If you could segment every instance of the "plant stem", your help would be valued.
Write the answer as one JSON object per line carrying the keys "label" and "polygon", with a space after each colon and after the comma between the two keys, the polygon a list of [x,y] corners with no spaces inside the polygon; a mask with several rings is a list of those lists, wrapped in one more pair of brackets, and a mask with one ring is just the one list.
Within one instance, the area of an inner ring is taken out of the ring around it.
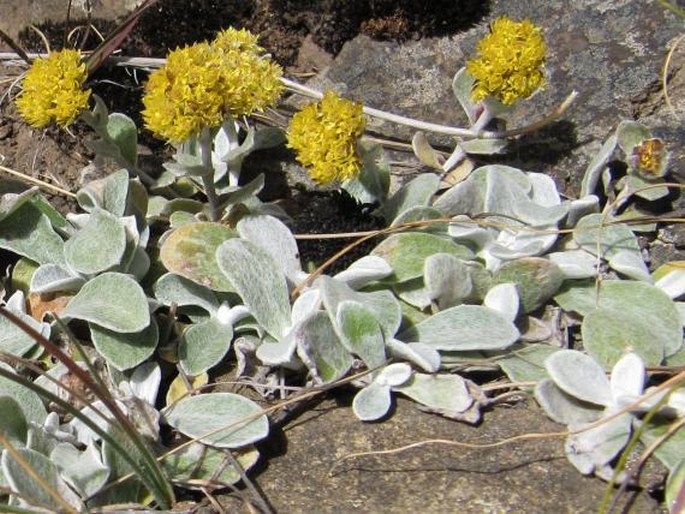
{"label": "plant stem", "polygon": [[[402,125],[408,126],[420,130],[449,135],[464,137],[477,137],[477,133],[470,129],[459,128],[432,123],[414,119],[380,110],[372,107],[364,106],[362,111],[367,115]],[[282,81],[286,87],[292,91],[304,96],[319,99],[323,97],[322,93],[314,89],[282,77]]]}
{"label": "plant stem", "polygon": [[219,203],[214,184],[214,170],[212,164],[211,154],[212,148],[212,137],[209,128],[203,128],[200,134],[199,141],[202,164],[206,171],[201,178],[209,206],[209,211],[208,216],[210,221],[218,221],[218,209]]}
{"label": "plant stem", "polygon": [[[236,129],[236,123],[231,119],[226,121],[223,126],[229,140],[229,146],[231,151],[239,147],[239,140],[238,133]],[[235,166],[230,163],[227,163],[227,170],[229,182],[229,186],[236,187],[239,185],[239,180],[241,168],[241,163]]]}
{"label": "plant stem", "polygon": [[[443,173],[446,174],[456,166],[466,157],[466,153],[461,145],[457,143],[453,152],[445,162],[443,165]],[[493,114],[491,110],[487,108],[487,103],[486,103],[482,112],[475,122],[472,127],[473,130],[480,131],[493,119]]]}

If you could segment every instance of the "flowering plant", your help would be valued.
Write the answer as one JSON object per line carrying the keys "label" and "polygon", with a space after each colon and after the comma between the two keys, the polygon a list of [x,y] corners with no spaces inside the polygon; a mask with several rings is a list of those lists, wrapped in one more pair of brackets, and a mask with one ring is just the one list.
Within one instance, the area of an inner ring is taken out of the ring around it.
{"label": "flowering plant", "polygon": [[[137,128],[130,118],[112,112],[86,88],[87,73],[78,51],[63,51],[35,61],[24,80],[17,108],[32,126],[68,125],[80,116],[98,133],[92,149],[118,162],[123,168],[82,188],[75,196],[83,212],[62,216],[33,189],[3,195],[0,204],[0,248],[18,255],[11,277],[15,291],[0,310],[0,346],[14,364],[29,365],[40,377],[34,383],[10,366],[0,365],[0,471],[14,506],[79,512],[99,505],[155,501],[164,510],[175,502],[173,485],[205,491],[238,483],[259,458],[258,442],[269,434],[269,416],[256,402],[237,393],[210,391],[213,371],[231,359],[236,377],[270,398],[286,394],[289,385],[330,387],[346,381],[358,388],[351,409],[361,421],[379,420],[388,414],[395,394],[406,395],[427,411],[473,424],[494,400],[467,372],[486,368],[510,379],[509,389],[536,382],[535,397],[552,418],[578,431],[567,438],[567,456],[580,471],[610,480],[627,478],[613,461],[632,436],[646,441],[662,428],[641,415],[682,416],[682,390],[649,403],[643,390],[646,367],[683,364],[684,354],[680,297],[685,293],[683,266],[671,265],[650,275],[633,231],[608,204],[600,214],[599,184],[609,190],[613,180],[605,165],[620,147],[629,172],[616,190],[626,204],[643,181],[662,194],[669,160],[664,143],[639,124],[623,121],[586,170],[580,199],[564,199],[550,177],[500,164],[482,165],[442,192],[439,175],[424,173],[391,192],[382,149],[363,140],[367,116],[381,116],[424,129],[437,126],[377,111],[328,91],[322,94],[291,83],[248,31],[228,29],[212,40],[173,50],[146,82],[143,117],[147,129],[173,146],[176,153],[156,177],[145,175],[137,168]],[[375,202],[388,227],[365,238],[383,236],[370,253],[336,274],[304,268],[285,212],[256,198],[265,177],[240,184],[241,168],[250,152],[286,143],[317,184],[338,184],[363,203]],[[538,26],[499,17],[478,46],[478,56],[455,75],[453,90],[473,126],[449,132],[461,138],[451,156],[442,164],[424,137],[413,138],[418,156],[447,172],[470,152],[496,153],[506,142],[501,133],[486,132],[486,124],[544,86],[545,45]],[[286,87],[318,98],[293,115],[286,130],[259,126],[250,117],[274,108]],[[558,308],[580,325],[584,353],[560,348],[571,344],[551,312]],[[682,476],[685,459],[657,453],[674,477]],[[74,376],[98,399],[93,400],[64,385]],[[37,369],[32,360],[48,352],[60,362]],[[86,336],[69,339],[67,326],[77,327]],[[26,401],[11,399],[20,385]],[[642,200],[663,198],[644,192]]]}

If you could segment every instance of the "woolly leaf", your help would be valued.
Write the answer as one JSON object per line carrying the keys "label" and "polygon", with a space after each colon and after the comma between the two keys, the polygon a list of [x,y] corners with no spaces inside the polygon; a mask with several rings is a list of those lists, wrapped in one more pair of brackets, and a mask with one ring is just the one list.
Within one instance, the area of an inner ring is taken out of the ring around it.
{"label": "woolly leaf", "polygon": [[90,275],[96,274],[113,268],[121,263],[126,247],[126,232],[124,226],[117,217],[99,208],[95,208],[91,214],[86,225],[64,244],[64,253],[67,266],[75,272]]}
{"label": "woolly leaf", "polygon": [[392,401],[390,386],[373,382],[366,387],[360,390],[355,396],[353,400],[352,406],[354,414],[362,421],[374,421],[379,419],[386,415],[390,408]]}
{"label": "woolly leaf", "polygon": [[233,334],[232,326],[222,324],[215,320],[211,319],[204,322],[193,324],[186,328],[181,338],[178,349],[179,364],[187,375],[196,376],[201,374],[218,364],[229,350]]}
{"label": "woolly leaf", "polygon": [[399,392],[411,398],[421,404],[425,410],[437,413],[450,418],[458,418],[470,408],[475,402],[469,391],[465,380],[458,375],[443,374],[439,375],[430,375],[415,373],[410,381],[401,386],[392,388],[395,392]]}
{"label": "woolly leaf", "polygon": [[546,259],[535,257],[527,257],[505,263],[494,273],[492,281],[493,285],[505,283],[511,283],[518,284],[522,313],[529,313],[543,306],[547,300],[557,292],[563,282],[564,276],[562,271],[557,265]]}
{"label": "woolly leaf", "polygon": [[228,277],[222,272],[217,263],[216,250],[226,240],[236,237],[236,231],[217,223],[202,222],[183,225],[170,234],[162,245],[160,252],[161,261],[168,270],[213,290],[230,292],[235,290]]}
{"label": "woolly leaf", "polygon": [[158,344],[159,334],[157,323],[153,321],[141,331],[129,333],[123,333],[107,329],[94,324],[89,324],[92,342],[96,349],[107,361],[110,365],[119,370],[126,370],[134,367],[148,359],[154,352]]}
{"label": "woolly leaf", "polygon": [[[67,485],[59,475],[57,466],[47,457],[33,450],[22,448],[16,448],[17,456],[22,459],[22,463],[7,451],[3,450],[1,459],[3,475],[12,490],[28,500],[30,505],[46,507],[56,512],[64,510],[66,505],[79,512],[85,511],[85,506],[78,497]],[[40,477],[41,483],[49,487],[49,492],[38,484],[34,476]],[[28,469],[24,468],[23,464],[27,465]]]}
{"label": "woolly leaf", "polygon": [[291,311],[288,290],[285,276],[273,257],[265,250],[249,241],[233,238],[222,243],[217,250],[217,261],[219,268],[228,278],[257,322],[273,337],[277,340],[281,338],[290,326],[291,320]]}
{"label": "woolly leaf", "polygon": [[478,350],[493,350],[506,348],[514,343],[519,338],[519,333],[515,326],[500,313],[486,307],[470,305],[461,305],[442,311],[407,329],[399,335],[399,339],[406,341],[415,341],[431,346],[439,350],[459,351]]}
{"label": "woolly leaf", "polygon": [[239,448],[253,443],[262,439],[268,435],[269,428],[268,419],[257,404],[241,395],[231,393],[215,392],[213,393],[186,397],[165,411],[165,417],[168,423],[182,433],[192,438],[198,438],[202,443],[220,448]]}
{"label": "woolly leaf", "polygon": [[361,358],[369,369],[378,367],[386,362],[384,339],[381,328],[372,312],[362,304],[354,301],[343,301],[338,306],[336,317],[336,323],[341,336],[341,341],[348,350]]}
{"label": "woolly leaf", "polygon": [[438,253],[450,254],[458,258],[467,260],[473,257],[472,251],[447,239],[432,234],[421,232],[406,232],[391,235],[377,246],[371,253],[384,259],[389,263],[395,273],[390,277],[396,282],[402,282],[423,276],[424,260],[431,255]]}
{"label": "woolly leaf", "polygon": [[610,385],[603,368],[591,357],[576,350],[561,350],[550,356],[545,363],[548,373],[557,386],[567,393],[581,400],[598,405],[607,406],[611,405],[612,399]]}
{"label": "woolly leaf", "polygon": [[150,317],[147,299],[140,285],[128,275],[111,272],[107,272],[97,276],[85,284],[78,293],[69,303],[63,313],[63,317],[85,320],[110,330],[123,333],[139,332],[150,325]]}

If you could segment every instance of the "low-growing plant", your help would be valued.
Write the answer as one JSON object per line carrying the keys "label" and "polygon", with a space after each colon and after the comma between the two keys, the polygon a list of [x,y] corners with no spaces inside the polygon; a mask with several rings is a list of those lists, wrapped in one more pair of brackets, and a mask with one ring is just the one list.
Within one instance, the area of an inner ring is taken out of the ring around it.
{"label": "low-growing plant", "polygon": [[[655,229],[641,222],[634,198],[655,202],[669,193],[667,144],[634,121],[622,121],[587,168],[578,199],[563,199],[549,176],[494,163],[454,174],[455,167],[471,154],[495,154],[506,148],[508,133],[485,130],[492,118],[503,116],[544,85],[545,44],[540,27],[502,17],[478,46],[478,56],[455,74],[453,90],[472,125],[469,129],[436,128],[459,137],[448,159],[431,147],[424,131],[432,125],[381,113],[328,91],[294,115],[286,132],[250,121],[249,116],[276,103],[285,85],[303,93],[309,91],[286,80],[249,31],[228,29],[211,41],[175,50],[147,80],[143,116],[147,128],[174,146],[174,158],[154,177],[137,168],[137,125],[125,115],[109,112],[99,97],[90,112],[86,69],[77,51],[54,52],[32,63],[16,101],[21,114],[35,127],[84,119],[98,136],[92,151],[119,164],[120,170],[82,187],[75,195],[82,212],[62,216],[34,187],[5,193],[0,204],[0,247],[17,255],[0,320],[0,347],[9,365],[0,366],[0,475],[6,509],[81,510],[116,503],[143,503],[166,509],[174,503],[174,487],[211,490],[237,484],[260,457],[255,444],[269,435],[269,417],[259,403],[243,395],[213,389],[209,373],[228,362],[234,363],[235,375],[266,397],[287,398],[285,386],[330,387],[345,379],[358,388],[351,409],[361,421],[380,420],[389,414],[395,393],[409,397],[424,410],[474,424],[492,400],[469,372],[487,361],[513,382],[536,382],[534,396],[553,420],[570,427],[565,453],[579,472],[619,482],[632,478],[618,457],[634,433],[647,446],[669,430],[670,419],[683,419],[683,381],[673,381],[669,388],[645,389],[648,368],[683,365],[683,263],[671,262],[650,274],[634,231]],[[238,179],[248,154],[287,143],[317,183],[338,184],[360,202],[372,204],[387,224],[372,251],[336,274],[304,269],[285,212],[257,198],[266,181],[262,175],[244,185]],[[378,115],[420,127],[412,143],[418,159],[440,172],[423,174],[390,192],[389,168],[381,147],[364,141],[365,115]],[[677,429],[654,452],[669,472],[668,501],[681,494],[685,459],[685,430]],[[554,341],[559,328],[546,313],[554,308],[578,322],[583,345],[569,349],[572,340]],[[629,173],[615,179],[608,161],[624,159]],[[514,59],[503,59],[501,49],[512,40]],[[452,185],[443,190],[440,178],[451,172]],[[162,437],[161,427],[169,427],[175,436]],[[68,83],[72,91],[51,87]]]}

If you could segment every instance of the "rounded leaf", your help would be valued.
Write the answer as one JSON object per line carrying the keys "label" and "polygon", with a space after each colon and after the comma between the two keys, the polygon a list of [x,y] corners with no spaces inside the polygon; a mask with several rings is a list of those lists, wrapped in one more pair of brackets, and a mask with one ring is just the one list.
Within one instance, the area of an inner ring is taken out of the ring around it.
{"label": "rounded leaf", "polygon": [[429,373],[435,373],[439,370],[441,363],[441,355],[435,348],[421,343],[405,343],[396,339],[392,338],[386,341],[387,348],[391,356],[398,360],[404,360],[417,366]]}
{"label": "rounded leaf", "polygon": [[655,281],[655,286],[663,290],[670,298],[675,299],[685,294],[685,261],[670,261],[660,266],[653,274],[653,278]]}
{"label": "rounded leaf", "polygon": [[117,217],[99,208],[95,208],[84,227],[80,230],[64,244],[64,256],[68,267],[73,271],[87,275],[91,275],[105,271],[120,264],[126,248],[126,232],[124,226]]}
{"label": "rounded leaf", "polygon": [[529,313],[543,306],[559,289],[564,279],[564,274],[558,266],[547,259],[536,257],[527,257],[504,263],[493,275],[493,285],[504,283],[514,283],[518,285],[523,313]]}
{"label": "rounded leaf", "polygon": [[465,379],[458,375],[442,374],[430,375],[415,373],[410,381],[398,387],[393,387],[394,391],[399,392],[411,398],[424,406],[425,410],[437,413],[450,418],[458,418],[473,406],[475,400],[471,395]]}
{"label": "rounded leaf", "polygon": [[[0,352],[5,352],[17,356],[24,356],[28,351],[36,346],[36,341],[20,327],[3,316],[0,319]],[[34,318],[22,312],[13,311],[13,313],[21,319],[25,323],[45,337],[50,337],[50,325],[46,323],[36,321]]]}
{"label": "rounded leaf", "polygon": [[[586,317],[598,307],[608,315],[594,322],[589,329],[601,332],[602,319],[606,318],[611,325],[616,324],[609,318],[613,318],[624,320],[643,335],[630,340],[639,340],[640,348],[646,344],[644,333],[650,332],[650,347],[636,352],[648,365],[654,363],[645,359],[645,353],[657,358],[661,351],[668,357],[682,348],[682,320],[674,302],[659,288],[642,282],[625,280],[604,280],[598,292],[594,283],[582,283],[567,288],[554,298],[564,310],[572,310]],[[614,356],[607,366],[613,365],[621,355]],[[619,349],[631,351],[617,341]],[[601,350],[602,343],[598,343],[597,347]]]}
{"label": "rounded leaf", "polygon": [[409,342],[420,342],[440,350],[462,351],[473,350],[486,350],[503,349],[513,344],[519,337],[519,330],[504,316],[498,312],[486,307],[471,305],[462,305],[444,310],[409,328],[400,334],[398,339]]}
{"label": "rounded leaf", "polygon": [[56,464],[63,478],[77,491],[83,496],[92,496],[105,485],[110,474],[110,470],[102,461],[99,448],[94,444],[89,444],[85,450],[81,451],[71,444],[63,442],[58,444],[50,453],[50,460]]}
{"label": "rounded leaf", "polygon": [[191,325],[184,331],[178,349],[179,364],[186,374],[192,376],[197,376],[218,364],[229,350],[233,334],[231,325],[224,325],[210,318],[208,321]]}
{"label": "rounded leaf", "polygon": [[37,268],[30,279],[30,292],[43,294],[47,293],[69,291],[77,291],[86,281],[83,277],[55,264],[44,264]]}
{"label": "rounded leaf", "polygon": [[97,276],[86,283],[81,289],[76,296],[72,298],[63,313],[63,317],[85,320],[110,330],[123,333],[139,332],[146,328],[150,323],[149,309],[146,296],[141,287],[134,279],[127,275],[113,272],[109,272]]}
{"label": "rounded leaf", "polygon": [[352,368],[353,359],[349,352],[340,341],[333,325],[328,315],[322,311],[318,311],[306,320],[296,329],[297,355],[307,367],[314,381],[328,383],[340,379]]}
{"label": "rounded leaf", "polygon": [[25,203],[10,215],[0,220],[0,247],[25,257],[41,264],[53,263],[64,264],[64,243],[62,239],[53,228],[50,218],[31,203]]}
{"label": "rounded leaf", "polygon": [[224,241],[237,236],[235,231],[218,223],[202,222],[204,223],[191,223],[183,225],[170,234],[164,242],[160,250],[161,261],[168,270],[189,279],[213,290],[230,292],[234,290],[230,281],[219,268],[216,259],[216,250]]}
{"label": "rounded leaf", "polygon": [[501,283],[491,288],[486,295],[483,305],[497,311],[504,315],[509,321],[514,322],[518,315],[520,305],[518,291],[516,284],[510,283]]}
{"label": "rounded leaf", "polygon": [[469,268],[464,262],[452,255],[443,253],[437,253],[426,258],[424,264],[424,280],[425,288],[431,300],[438,300],[440,307],[444,309],[460,303],[472,293],[473,287]]}
{"label": "rounded leaf", "polygon": [[390,386],[373,382],[368,386],[360,390],[355,396],[353,400],[352,406],[354,414],[362,421],[374,421],[379,419],[386,415],[391,406],[392,400]]}
{"label": "rounded leaf", "polygon": [[394,363],[387,366],[381,370],[375,379],[377,383],[393,387],[400,386],[406,383],[412,376],[412,370],[410,365],[406,363]]}
{"label": "rounded leaf", "polygon": [[392,273],[392,269],[384,259],[375,256],[367,255],[356,261],[345,270],[335,275],[334,279],[344,282],[353,289],[357,290],[370,282],[384,278]]}
{"label": "rounded leaf", "polygon": [[637,238],[627,225],[623,224],[611,223],[612,219],[597,213],[584,216],[577,224],[573,233],[574,241],[584,250],[596,256],[599,251],[599,256],[608,260],[610,266],[617,271],[637,280],[650,281],[649,272],[643,260]]}
{"label": "rounded leaf", "polygon": [[210,289],[184,277],[171,273],[166,273],[159,278],[153,286],[153,289],[156,299],[165,305],[170,306],[172,303],[178,306],[197,306],[202,308],[211,314],[215,313],[218,309],[219,303],[215,295]]}
{"label": "rounded leaf", "polygon": [[159,340],[159,332],[157,324],[154,320],[142,331],[130,333],[122,333],[106,329],[95,324],[89,324],[92,342],[96,349],[110,365],[119,370],[126,370],[134,367],[148,359],[154,352]]}
{"label": "rounded leaf", "polygon": [[251,242],[260,247],[270,255],[290,280],[296,281],[299,273],[302,271],[297,243],[291,232],[285,224],[273,216],[263,215],[250,215],[242,217],[235,228],[242,238]]}
{"label": "rounded leaf", "polygon": [[630,438],[632,416],[628,414],[623,414],[617,417],[608,420],[588,430],[570,435],[566,440],[565,449],[567,457],[572,464],[580,471],[585,474],[595,471],[596,472],[611,462],[624,447]]}
{"label": "rounded leaf", "polygon": [[573,350],[562,350],[553,354],[546,359],[545,363],[548,373],[557,386],[565,392],[581,400],[598,405],[608,406],[612,404],[612,398],[610,384],[603,368],[591,357],[581,352]]}
{"label": "rounded leaf", "polygon": [[340,333],[341,341],[348,350],[361,358],[369,369],[373,369],[385,363],[386,359],[384,338],[381,328],[372,311],[359,302],[351,301],[343,301],[338,306],[336,317],[336,324]]}
{"label": "rounded leaf", "polygon": [[281,268],[267,251],[249,241],[237,238],[233,238],[226,241],[219,246],[216,253],[217,262],[220,270],[228,277],[252,315],[265,330],[277,340],[283,336],[291,323],[291,312],[289,295],[285,276]]}
{"label": "rounded leaf", "polygon": [[[224,487],[228,484],[235,484],[241,480],[241,476],[234,466],[226,466],[227,450],[209,447],[198,443],[194,443],[164,457],[162,464],[170,479],[184,483],[183,489],[201,490],[206,487]],[[240,450],[231,450],[243,470],[247,471],[257,463],[259,456],[259,452],[254,446],[249,446]]]}
{"label": "rounded leaf", "polygon": [[551,419],[558,423],[569,425],[570,424],[588,423],[596,421],[601,415],[603,411],[601,407],[596,407],[592,404],[585,403],[573,396],[566,393],[562,390],[550,379],[544,379],[537,384],[534,392],[535,398],[540,405]]}
{"label": "rounded leaf", "polygon": [[262,439],[268,435],[269,427],[268,420],[259,405],[241,395],[220,392],[187,397],[182,399],[169,410],[165,412],[165,417],[168,423],[186,436],[198,439],[208,445],[224,448],[239,448],[253,443]]}
{"label": "rounded leaf", "polygon": [[[25,387],[7,376],[0,376],[0,396],[6,396],[12,398],[21,405],[21,409],[26,421],[33,422],[39,426],[43,425],[47,415],[46,407],[41,398],[37,393]],[[4,363],[0,363],[0,368],[10,376],[16,373],[9,365]]]}
{"label": "rounded leaf", "polygon": [[647,324],[643,320],[634,318],[631,312],[621,312],[600,308],[590,313],[584,318],[581,328],[581,332],[585,349],[594,357],[606,367],[610,367],[619,361],[626,353],[633,352],[640,356],[648,366],[657,366],[661,364],[664,358],[664,339],[661,335],[664,331],[662,325],[651,326]]}
{"label": "rounded leaf", "polygon": [[610,382],[612,394],[616,403],[622,400],[627,403],[633,402],[642,394],[646,377],[646,372],[644,364],[638,355],[634,353],[628,353],[621,358],[612,369]]}
{"label": "rounded leaf", "polygon": [[389,263],[394,272],[391,278],[398,283],[423,276],[424,262],[428,256],[438,253],[450,254],[461,259],[469,259],[473,257],[473,252],[465,246],[459,245],[442,237],[422,232],[406,232],[391,235],[377,246],[371,253],[384,259]]}
{"label": "rounded leaf", "polygon": [[[421,206],[427,206],[431,199],[438,189],[440,180],[438,176],[430,173],[425,173],[419,175],[403,186],[386,201],[380,209],[386,220],[395,220],[395,218],[409,209]],[[417,132],[412,142],[414,142],[421,132]],[[436,169],[442,169],[439,163]]]}
{"label": "rounded leaf", "polygon": [[129,172],[125,169],[121,169],[101,179],[93,180],[77,191],[76,198],[79,204],[85,211],[90,212],[96,208],[100,208],[118,217],[123,216],[126,211],[130,183],[129,180]]}
{"label": "rounded leaf", "polygon": [[[16,448],[16,458],[6,450],[2,452],[1,462],[3,477],[10,489],[28,500],[30,505],[43,507],[58,512],[64,512],[68,506],[72,511],[81,512],[85,510],[85,506],[73,490],[69,488],[65,482],[60,476],[57,466],[46,456],[36,451],[24,448]],[[49,492],[45,489],[49,487]]]}

